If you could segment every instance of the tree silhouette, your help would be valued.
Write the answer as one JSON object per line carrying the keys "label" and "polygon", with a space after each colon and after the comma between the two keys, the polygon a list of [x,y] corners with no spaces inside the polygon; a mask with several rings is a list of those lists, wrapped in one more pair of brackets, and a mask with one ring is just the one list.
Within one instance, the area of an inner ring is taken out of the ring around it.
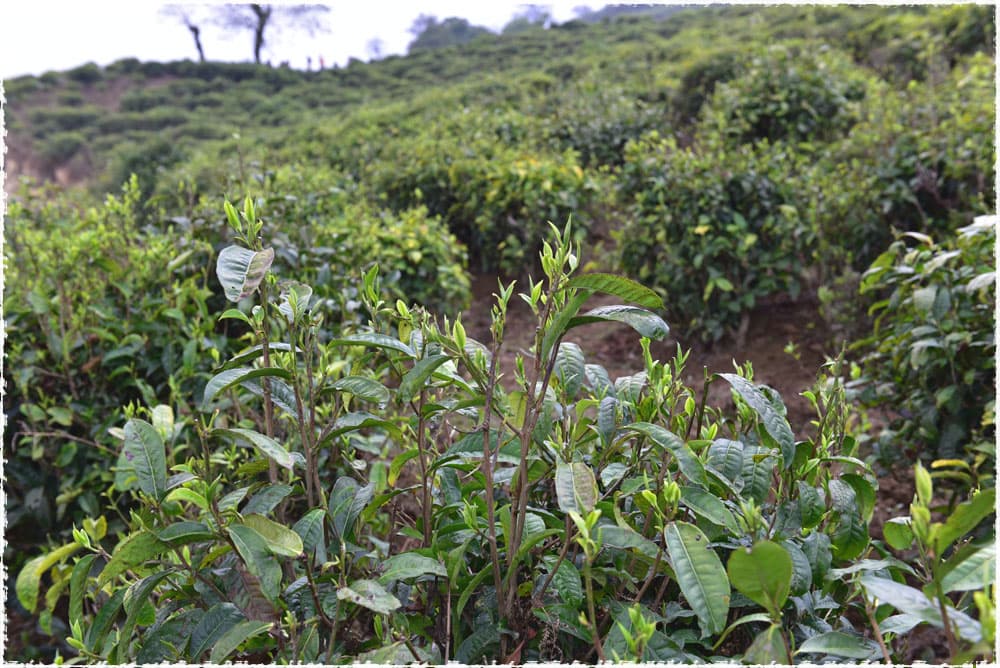
{"label": "tree silhouette", "polygon": [[311,36],[329,29],[323,18],[330,11],[329,7],[321,5],[283,5],[254,3],[245,5],[229,4],[214,8],[215,23],[223,28],[232,29],[247,29],[253,32],[253,44],[254,62],[261,64],[261,52],[266,42],[265,35],[270,27],[271,33],[286,29],[304,30]]}
{"label": "tree silhouette", "polygon": [[201,32],[199,24],[203,21],[203,17],[199,15],[195,7],[188,5],[168,5],[162,8],[161,12],[164,16],[178,20],[190,31],[194,40],[200,61],[203,62],[206,60],[200,37]]}

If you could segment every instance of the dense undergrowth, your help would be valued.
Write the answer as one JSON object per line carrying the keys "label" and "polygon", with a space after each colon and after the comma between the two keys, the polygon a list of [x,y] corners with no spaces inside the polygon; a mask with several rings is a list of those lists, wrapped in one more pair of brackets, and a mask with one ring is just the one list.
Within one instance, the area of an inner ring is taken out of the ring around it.
{"label": "dense undergrowth", "polygon": [[[989,656],[992,641],[994,539],[986,520],[994,505],[994,224],[995,194],[993,12],[984,6],[906,8],[708,8],[593,25],[572,23],[316,73],[227,64],[122,62],[6,82],[11,144],[45,175],[81,164],[94,175],[89,190],[26,184],[12,194],[5,222],[7,558],[18,600],[59,643],[59,652],[89,661],[558,660],[794,661],[899,658],[900,643],[918,623],[943,629],[951,661]],[[657,361],[642,338],[665,337],[668,323],[687,340],[727,341],[755,307],[798,297],[819,301],[841,356],[818,372],[811,431],[793,435],[777,392],[754,384],[752,369],[706,375],[704,388],[684,386],[685,353]],[[593,320],[636,328],[646,368],[613,380],[562,335]],[[920,464],[911,512],[870,536],[879,467],[900,460]],[[499,368],[507,302],[520,291],[538,320],[537,341],[509,368]],[[469,269],[503,274],[496,304],[471,303]],[[594,237],[613,243],[600,260],[635,281],[577,270]],[[470,307],[493,312],[492,342],[466,337],[459,314]],[[580,315],[587,296],[606,291],[631,304]],[[711,405],[706,388],[716,382],[733,386],[733,404]],[[889,425],[875,433],[863,417],[873,405],[889,409]],[[250,193],[242,212],[219,207]],[[573,222],[553,237],[547,221]]]}

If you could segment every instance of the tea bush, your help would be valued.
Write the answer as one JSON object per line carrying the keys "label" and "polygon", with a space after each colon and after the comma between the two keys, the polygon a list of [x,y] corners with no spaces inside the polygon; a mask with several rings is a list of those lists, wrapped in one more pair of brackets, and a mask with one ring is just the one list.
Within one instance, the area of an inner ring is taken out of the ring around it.
{"label": "tea bush", "polygon": [[58,536],[84,515],[94,515],[103,502],[99,498],[111,479],[109,455],[117,444],[107,431],[121,421],[122,407],[131,402],[183,404],[209,371],[211,354],[228,354],[228,342],[210,317],[211,293],[206,284],[212,246],[164,228],[143,228],[139,220],[139,187],[133,178],[119,197],[109,196],[103,206],[84,208],[51,190],[11,200],[5,219],[5,321],[7,340],[5,375],[10,387],[4,406],[9,420],[3,441],[7,463],[8,539],[38,541],[48,532]]}
{"label": "tea bush", "polygon": [[[67,594],[67,642],[85,661],[330,661],[647,660],[790,662],[793,655],[876,658],[883,648],[851,625],[868,606],[846,579],[886,573],[892,562],[864,560],[877,481],[856,453],[842,387],[834,374],[808,394],[819,413],[814,437],[795,440],[778,393],[752,382],[752,371],[707,375],[701,392],[682,383],[684,352],[667,364],[653,359],[643,338],[645,370],[613,380],[562,338],[573,327],[598,322],[628,324],[644,337],[663,338],[669,329],[650,309],[662,306],[656,294],[631,281],[605,274],[575,275],[578,255],[568,228],[543,247],[544,277],[523,296],[539,320],[532,358],[519,353],[511,369],[499,365],[511,286],[499,285],[489,344],[469,340],[460,321],[439,323],[423,310],[380,300],[376,270],[366,272],[360,291],[372,318],[367,327],[326,340],[318,337],[323,316],[307,285],[280,282],[268,271],[276,252],[261,242],[262,223],[250,199],[240,213],[226,205],[238,244],[220,251],[216,274],[230,302],[260,293],[260,308],[225,312],[250,329],[249,346],[219,367],[207,384],[196,416],[176,415],[163,405],[127,413],[114,487],[132,502],[123,533],[111,532],[106,514],[86,520],[70,542],[28,562],[17,577],[16,595],[29,611],[43,603],[50,616]],[[705,404],[709,383],[731,386],[735,411]],[[600,290],[637,304],[580,311],[588,298]],[[513,391],[496,381],[503,372],[513,372]]]}
{"label": "tea bush", "polygon": [[925,83],[912,85],[902,94],[880,85],[872,94],[865,117],[855,125],[849,135],[833,143],[799,185],[802,192],[813,193],[826,203],[813,210],[819,229],[828,241],[820,251],[829,258],[839,253],[853,267],[861,272],[891,243],[893,231],[914,231],[937,236],[949,234],[974,215],[989,213],[995,197],[994,146],[984,139],[996,116],[988,98],[995,70],[989,59],[975,57],[955,67],[948,85]]}
{"label": "tea bush", "polygon": [[673,116],[681,123],[692,123],[699,115],[705,101],[711,97],[719,83],[732,79],[738,71],[738,64],[743,56],[737,52],[724,51],[699,58],[684,70],[672,107]]}
{"label": "tea bush", "polygon": [[267,200],[270,217],[279,220],[306,223],[287,239],[284,235],[276,236],[284,251],[278,254],[279,267],[287,268],[316,287],[316,296],[330,300],[328,307],[339,321],[355,319],[361,304],[350,277],[361,268],[376,264],[385,272],[383,287],[387,296],[420,304],[437,312],[453,314],[468,305],[471,284],[465,270],[466,260],[465,249],[436,217],[429,216],[425,206],[396,212],[384,209],[374,209],[363,203],[353,203],[324,216],[322,202],[323,192],[296,197],[286,196],[277,201]]}
{"label": "tea bush", "polygon": [[958,231],[957,235],[938,244],[924,234],[908,233],[877,259],[863,277],[861,292],[879,297],[871,309],[876,315],[873,335],[857,344],[866,352],[863,363],[866,392],[862,396],[871,403],[891,407],[897,415],[878,441],[891,452],[901,448],[923,458],[954,458],[963,456],[962,447],[969,446],[985,452],[993,449],[995,386],[995,217],[985,217]]}
{"label": "tea bush", "polygon": [[[5,319],[8,339],[7,374],[15,400],[8,408],[10,424],[4,443],[16,482],[8,491],[9,536],[39,540],[47,531],[57,536],[80,518],[82,508],[92,513],[108,480],[109,427],[121,421],[121,408],[132,402],[170,405],[182,415],[189,412],[179,392],[189,394],[216,362],[212,355],[227,353],[239,335],[208,317],[218,305],[204,283],[217,247],[224,243],[222,221],[195,206],[187,214],[168,218],[164,210],[143,201],[139,180],[134,176],[119,197],[86,211],[48,192],[17,198],[7,212]],[[362,301],[346,277],[376,262],[385,269],[385,294],[452,313],[470,300],[463,247],[422,207],[397,213],[370,208],[337,195],[329,174],[314,175],[312,181],[296,179],[293,170],[284,169],[270,181],[271,189],[264,197],[266,215],[289,221],[277,264],[313,281],[332,322],[357,320]]]}
{"label": "tea bush", "polygon": [[759,140],[824,141],[848,131],[856,119],[855,105],[865,94],[864,76],[843,57],[833,52],[806,53],[784,47],[771,47],[764,51],[751,56],[740,63],[734,76],[717,84],[703,109],[706,124],[735,142],[742,143]]}
{"label": "tea bush", "polygon": [[578,155],[582,166],[589,167],[602,165],[615,166],[623,162],[625,145],[630,141],[637,139],[650,130],[662,129],[666,115],[665,108],[643,102],[623,88],[608,88],[604,83],[586,82],[577,85],[552,102],[551,115],[546,113],[543,132],[556,150],[573,149]]}
{"label": "tea bush", "polygon": [[81,148],[86,145],[86,139],[82,133],[75,131],[61,132],[51,134],[39,148],[40,157],[49,165],[56,165],[64,163],[76,155]]}
{"label": "tea bush", "polygon": [[797,294],[812,235],[796,209],[796,196],[787,185],[787,175],[796,172],[795,157],[781,145],[726,149],[721,143],[700,148],[680,148],[675,140],[652,133],[640,141],[629,144],[620,175],[621,190],[633,216],[620,230],[620,262],[624,272],[664,294],[671,318],[704,339],[717,340],[736,326],[742,316],[763,298],[783,293]]}
{"label": "tea bush", "polygon": [[472,261],[485,270],[500,270],[512,275],[519,274],[537,253],[544,235],[544,227],[539,221],[564,219],[572,214],[582,235],[591,221],[587,211],[602,199],[602,185],[596,176],[580,168],[576,152],[567,151],[559,155],[540,154],[506,146],[490,138],[477,138],[465,143],[461,138],[425,137],[418,142],[399,141],[368,168],[366,176],[373,190],[384,194],[385,205],[397,210],[424,205],[431,214],[439,216],[451,232],[468,247]]}

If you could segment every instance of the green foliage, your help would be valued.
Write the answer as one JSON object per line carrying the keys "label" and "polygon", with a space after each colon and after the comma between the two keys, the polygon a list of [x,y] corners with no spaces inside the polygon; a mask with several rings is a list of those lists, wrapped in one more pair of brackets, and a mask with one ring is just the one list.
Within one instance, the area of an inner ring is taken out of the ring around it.
{"label": "green foliage", "polygon": [[699,114],[706,100],[711,97],[719,83],[728,81],[736,75],[742,55],[738,52],[725,51],[701,57],[684,70],[673,104],[674,115],[680,122],[693,122]]}
{"label": "green foliage", "polygon": [[995,395],[995,217],[984,217],[959,231],[955,238],[936,245],[928,236],[909,233],[879,257],[863,277],[861,291],[879,298],[871,308],[876,315],[873,335],[858,344],[866,354],[863,363],[866,392],[861,396],[871,403],[892,406],[898,415],[879,439],[882,448],[912,448],[916,456],[944,458],[959,456],[964,445],[987,453],[993,446],[993,422]]}
{"label": "green foliage", "polygon": [[494,142],[464,142],[461,137],[432,137],[425,135],[417,140],[395,142],[369,169],[366,179],[376,192],[384,192],[384,201],[390,207],[397,210],[423,205],[432,214],[440,217],[450,231],[470,249],[473,261],[484,270],[500,270],[511,275],[519,274],[540,249],[545,230],[544,221],[564,220],[572,214],[582,236],[590,220],[587,209],[599,200],[601,186],[595,175],[583,171],[572,151],[552,156],[542,155]]}
{"label": "green foliage", "polygon": [[[766,139],[770,141],[824,141],[848,131],[856,119],[855,104],[864,97],[864,76],[844,58],[832,52],[820,53],[801,53],[782,47],[772,47],[755,55],[743,56],[732,76],[717,85],[703,110],[708,125],[736,143],[744,143]],[[712,68],[708,73],[714,77],[724,76],[726,61],[722,60],[719,74]]]}
{"label": "green foliage", "polygon": [[721,339],[761,298],[786,292],[797,294],[809,236],[795,206],[796,202],[783,177],[795,162],[779,146],[741,147],[730,150],[717,145],[699,150],[680,148],[674,140],[654,134],[629,145],[621,172],[623,196],[632,201],[633,218],[621,229],[621,265],[627,273],[665,295],[671,317],[706,339]]}
{"label": "green foliage", "polygon": [[[240,245],[226,248],[220,258],[246,256],[244,270],[220,261],[220,280],[260,302],[246,317],[252,346],[222,366],[252,363],[261,373],[240,375],[207,393],[203,404],[176,420],[163,406],[151,410],[152,423],[132,417],[126,424],[117,488],[131,491],[126,524],[111,537],[102,518],[74,531],[74,542],[27,563],[18,580],[18,596],[34,608],[44,576],[53,579],[44,596],[50,611],[70,588],[69,644],[87,661],[150,661],[256,658],[318,662],[370,658],[375,651],[437,661],[505,658],[515,647],[525,660],[598,655],[699,660],[714,658],[732,613],[742,615],[734,625],[761,624],[761,605],[775,621],[787,615],[808,629],[853,632],[845,617],[811,609],[831,565],[850,563],[867,546],[865,508],[843,494],[874,495],[875,481],[845,430],[843,390],[832,378],[811,395],[820,414],[815,437],[794,443],[779,395],[753,383],[749,368],[722,377],[734,386],[735,413],[698,403],[682,381],[684,353],[667,365],[653,359],[643,338],[645,371],[614,382],[561,337],[588,317],[576,317],[587,298],[597,290],[659,307],[654,292],[613,275],[574,275],[578,256],[569,227],[542,246],[544,279],[523,296],[539,320],[533,358],[518,352],[510,369],[499,362],[512,286],[499,285],[488,346],[468,339],[460,321],[438,323],[421,308],[381,301],[376,269],[364,273],[361,293],[372,319],[357,335],[321,339],[322,303],[301,290],[278,294],[276,276],[251,270],[264,252],[257,206],[248,198],[239,212],[227,203],[226,216]],[[769,623],[761,641],[739,645],[747,660],[782,660],[794,638],[785,628]],[[765,559],[788,567],[761,580],[742,559]],[[377,396],[348,379],[348,370],[382,388]],[[848,610],[851,598],[829,598],[823,610]],[[359,637],[349,629],[361,618],[372,631]],[[398,502],[414,509],[412,519],[391,510]],[[502,372],[513,372],[512,390],[497,382]],[[531,632],[543,624],[550,641]],[[81,548],[86,554],[74,565],[68,561]]]}
{"label": "green foliage", "polygon": [[[893,640],[923,622],[952,632],[951,660],[989,657],[994,610],[985,570],[996,556],[986,520],[993,503],[991,233],[960,229],[994,205],[993,13],[989,7],[803,7],[664,8],[659,22],[613,7],[582,21],[481,36],[461,46],[315,72],[227,63],[119,63],[8,81],[10,137],[16,155],[95,169],[94,188],[127,186],[120,197],[27,189],[13,196],[5,233],[8,558],[19,603],[85,662],[442,662],[563,660],[714,661],[899,660]],[[802,290],[864,332],[866,300],[879,299],[864,380],[897,411],[879,454],[902,440],[957,455],[918,473],[912,514],[884,523],[885,544],[868,537],[877,499],[875,474],[862,460],[837,362],[805,396],[819,419],[797,438],[778,393],[754,382],[750,367],[686,385],[684,352],[664,365],[641,340],[643,370],[614,379],[565,337],[578,326],[631,328],[646,338],[667,336],[663,313],[686,335],[718,340],[758,306]],[[469,301],[466,252],[475,264],[522,278],[536,340],[515,352],[503,340],[512,285],[499,284],[487,342],[470,339],[458,313]],[[576,241],[610,234],[633,281],[597,272]],[[597,291],[627,304],[586,308]],[[574,226],[550,236],[545,221],[571,218]],[[852,285],[874,260],[860,300]],[[219,194],[248,199],[220,211]]]}
{"label": "green foliage", "polygon": [[76,155],[80,149],[86,145],[86,138],[82,133],[75,131],[55,133],[46,138],[45,142],[39,149],[40,156],[47,164],[54,165],[65,163]]}
{"label": "green foliage", "polygon": [[91,62],[77,67],[66,72],[65,76],[70,80],[76,82],[83,84],[95,84],[103,79],[103,73],[101,68],[96,64]]}
{"label": "green foliage", "polygon": [[438,21],[435,17],[422,15],[415,22],[410,31],[415,33],[415,37],[408,47],[408,52],[413,53],[423,50],[436,49],[451,46],[459,46],[465,44],[478,36],[490,33],[485,27],[471,25],[465,18],[451,17]]}
{"label": "green foliage", "polygon": [[663,124],[663,110],[659,105],[635,98],[631,91],[620,87],[610,87],[603,83],[585,80],[573,87],[564,90],[561,96],[553,100],[551,113],[543,116],[542,131],[556,150],[573,149],[580,156],[581,166],[588,167],[604,165],[614,166],[622,164],[626,144]]}
{"label": "green foliage", "polygon": [[173,234],[169,228],[143,228],[138,218],[139,194],[135,180],[117,197],[110,196],[103,206],[85,209],[48,191],[11,203],[6,215],[6,265],[5,318],[7,337],[6,377],[15,399],[8,407],[9,422],[4,445],[12,477],[8,489],[8,535],[22,540],[30,536],[37,541],[46,531],[65,532],[86,513],[95,516],[102,502],[98,499],[114,478],[111,468],[120,441],[108,430],[122,423],[122,408],[132,402],[153,403],[168,402],[180,409],[211,366],[211,354],[225,353],[229,346],[209,316],[208,264],[213,250],[205,242]]}
{"label": "green foliage", "polygon": [[35,135],[41,137],[50,132],[57,131],[68,131],[79,130],[85,127],[94,125],[101,116],[100,109],[90,106],[75,106],[70,108],[39,109],[31,114],[31,120]]}
{"label": "green foliage", "polygon": [[[932,501],[935,492],[931,474],[918,463],[915,468],[916,489],[909,516],[895,518],[887,522],[886,543],[900,553],[916,548],[915,568],[889,557],[860,564],[858,568],[841,569],[834,576],[861,588],[867,614],[873,619],[876,606],[893,608],[897,613],[893,616],[881,615],[881,627],[876,626],[877,638],[883,648],[892,637],[905,634],[918,625],[926,624],[943,630],[947,643],[949,662],[958,663],[991,652],[995,637],[995,603],[992,592],[995,587],[995,537],[991,531],[986,538],[975,529],[996,510],[995,489],[973,489],[968,500],[950,505],[942,522],[931,522]],[[919,589],[901,581],[904,573],[920,585]],[[828,647],[812,651],[829,651]]]}

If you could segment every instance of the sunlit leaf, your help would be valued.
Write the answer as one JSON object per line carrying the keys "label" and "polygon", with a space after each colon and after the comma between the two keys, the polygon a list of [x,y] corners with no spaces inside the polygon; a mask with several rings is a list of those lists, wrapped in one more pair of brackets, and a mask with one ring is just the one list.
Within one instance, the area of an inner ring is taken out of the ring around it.
{"label": "sunlit leaf", "polygon": [[257,252],[238,246],[228,246],[220,252],[217,260],[216,271],[217,276],[224,290],[226,298],[230,301],[237,302],[253,293],[258,287],[272,264],[274,257],[274,249],[268,248]]}

